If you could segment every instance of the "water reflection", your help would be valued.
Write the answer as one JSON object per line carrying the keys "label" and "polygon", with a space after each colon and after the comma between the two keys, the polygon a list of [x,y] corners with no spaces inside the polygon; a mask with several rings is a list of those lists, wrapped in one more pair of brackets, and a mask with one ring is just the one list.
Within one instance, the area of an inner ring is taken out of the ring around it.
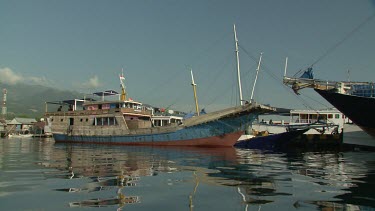
{"label": "water reflection", "polygon": [[[23,192],[38,193],[47,199],[58,193],[53,204],[55,210],[65,210],[65,206],[74,207],[98,207],[111,210],[116,209],[120,210],[127,206],[136,206],[139,210],[160,209],[177,209],[204,210],[210,209],[223,210],[249,210],[253,209],[272,210],[287,210],[298,209],[325,210],[329,209],[352,210],[370,209],[375,207],[375,200],[373,195],[375,163],[373,152],[312,152],[276,153],[257,150],[226,148],[177,148],[86,145],[56,144],[51,140],[0,140],[0,204],[8,209],[20,206],[12,196],[22,195]],[[33,203],[28,203],[29,209],[46,209],[49,205],[47,200],[46,204],[32,206]]]}
{"label": "water reflection", "polygon": [[[137,195],[130,196],[125,191],[125,187],[129,188],[137,185],[144,176],[158,176],[159,173],[171,173],[185,171],[193,171],[196,179],[198,174],[203,177],[198,180],[206,180],[210,177],[203,175],[209,163],[236,163],[236,152],[234,148],[189,148],[135,147],[129,146],[125,147],[121,147],[90,145],[75,145],[55,144],[51,159],[37,164],[43,167],[57,169],[57,172],[50,172],[46,175],[50,178],[73,179],[83,179],[87,180],[82,187],[71,187],[56,189],[58,191],[73,193],[82,192],[89,193],[117,189],[116,194],[106,198],[96,198],[68,203],[72,207],[80,206],[95,207],[101,207],[105,206],[118,205],[120,210],[125,204],[136,203],[141,203],[141,197]],[[193,201],[194,193],[189,195],[190,204],[189,207],[193,208]],[[169,185],[180,181],[169,181]],[[211,184],[216,182],[212,179]]]}

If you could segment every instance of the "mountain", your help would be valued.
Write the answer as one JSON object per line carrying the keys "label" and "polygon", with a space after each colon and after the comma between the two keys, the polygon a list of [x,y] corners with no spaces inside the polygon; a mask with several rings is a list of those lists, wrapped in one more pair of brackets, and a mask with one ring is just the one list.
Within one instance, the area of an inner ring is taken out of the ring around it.
{"label": "mountain", "polygon": [[15,117],[31,117],[38,118],[42,117],[45,110],[45,101],[58,101],[68,99],[83,98],[83,94],[76,92],[52,88],[39,85],[35,85],[21,84],[11,85],[0,83],[1,93],[1,101],[3,101],[3,94],[2,90],[7,88],[7,102],[6,106],[8,115],[7,114],[7,119]]}

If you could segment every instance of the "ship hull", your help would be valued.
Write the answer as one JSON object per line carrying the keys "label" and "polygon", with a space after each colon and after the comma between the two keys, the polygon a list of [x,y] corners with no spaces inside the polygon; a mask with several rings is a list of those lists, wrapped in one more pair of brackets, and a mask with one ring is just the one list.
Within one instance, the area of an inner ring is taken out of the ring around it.
{"label": "ship hull", "polygon": [[245,140],[240,141],[235,144],[235,147],[243,148],[258,149],[285,149],[292,140],[305,133],[308,129],[303,129],[299,130],[294,130],[286,132],[264,136],[259,136],[255,137]]}
{"label": "ship hull", "polygon": [[375,147],[375,137],[372,136],[367,133],[355,124],[345,124],[344,126],[344,130],[343,143],[351,145],[355,145],[371,147]]}
{"label": "ship hull", "polygon": [[253,122],[259,113],[255,112],[244,115],[237,115],[219,119],[188,127],[181,126],[170,132],[160,133],[153,133],[132,135],[128,134],[122,135],[103,136],[85,135],[73,135],[65,133],[54,133],[53,136],[56,142],[84,143],[93,144],[133,145],[141,145],[164,146],[191,146],[214,147],[226,147],[233,146],[251,122]]}
{"label": "ship hull", "polygon": [[367,133],[373,137],[375,137],[375,117],[374,119],[375,113],[375,98],[371,98],[355,96],[336,93],[332,91],[328,90],[324,90],[314,89],[318,93],[335,107],[339,110],[357,125]]}
{"label": "ship hull", "polygon": [[69,136],[61,134],[54,134],[54,138],[56,142],[82,143],[99,144],[125,145],[142,146],[148,145],[149,146],[187,146],[210,147],[232,147],[235,143],[243,133],[242,131],[232,133],[219,136],[214,136],[202,138],[193,139],[189,139],[156,141],[132,141],[133,137],[132,138],[125,136],[117,136],[93,137],[89,137]]}

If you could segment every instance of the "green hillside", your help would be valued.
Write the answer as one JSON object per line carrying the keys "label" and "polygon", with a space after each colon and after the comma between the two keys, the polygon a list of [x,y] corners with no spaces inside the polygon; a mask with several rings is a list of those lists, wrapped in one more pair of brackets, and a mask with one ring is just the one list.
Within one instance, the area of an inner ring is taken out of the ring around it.
{"label": "green hillside", "polygon": [[[82,98],[84,96],[76,92],[69,91],[63,90],[59,90],[54,88],[37,85],[29,85],[25,84],[9,85],[0,83],[0,90],[7,89],[7,109],[8,113],[7,118],[8,119],[15,117],[31,117],[38,118],[42,117],[45,110],[45,101],[58,101],[68,99],[78,98]],[[1,102],[3,98],[2,91],[1,94]]]}

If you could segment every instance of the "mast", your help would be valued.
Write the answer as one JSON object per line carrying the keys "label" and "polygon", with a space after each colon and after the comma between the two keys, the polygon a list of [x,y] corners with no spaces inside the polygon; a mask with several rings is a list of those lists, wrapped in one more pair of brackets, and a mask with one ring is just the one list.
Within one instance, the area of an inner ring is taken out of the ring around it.
{"label": "mast", "polygon": [[237,37],[235,23],[233,27],[234,31],[235,47],[236,58],[237,68],[238,85],[239,89],[239,95],[240,105],[243,105],[242,89],[241,86],[240,69],[239,58],[238,41]]}
{"label": "mast", "polygon": [[288,62],[288,57],[286,57],[285,64],[284,73],[284,77],[286,77],[287,68]]}
{"label": "mast", "polygon": [[126,91],[125,82],[125,78],[123,74],[123,68],[122,71],[121,75],[119,75],[120,82],[121,86],[121,90],[122,90],[120,98],[121,101],[125,101],[126,99]]}
{"label": "mast", "polygon": [[199,111],[198,102],[196,90],[196,85],[198,84],[195,84],[192,70],[191,68],[192,85],[191,83],[192,87],[193,85],[193,90],[194,94],[195,104],[197,116],[199,116]]}
{"label": "mast", "polygon": [[258,75],[260,68],[262,57],[263,52],[262,54],[261,52],[260,57],[258,63],[256,74],[256,75],[253,86],[251,95],[250,102],[253,102],[253,98],[255,86],[257,81]]}

